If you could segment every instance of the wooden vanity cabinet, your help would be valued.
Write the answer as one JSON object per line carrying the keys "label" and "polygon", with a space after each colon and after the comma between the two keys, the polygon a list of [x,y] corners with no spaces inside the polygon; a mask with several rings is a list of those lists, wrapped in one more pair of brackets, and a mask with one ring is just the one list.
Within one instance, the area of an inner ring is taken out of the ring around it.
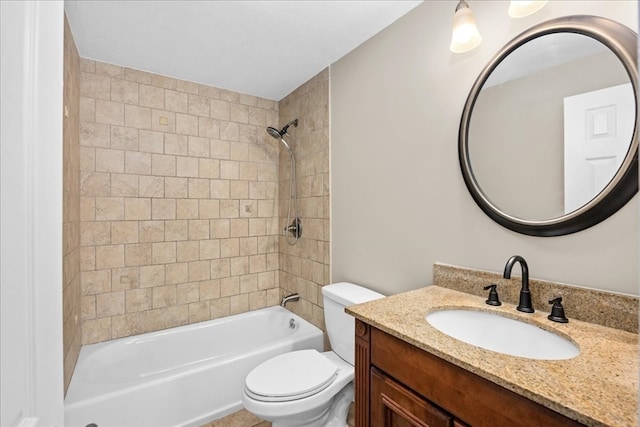
{"label": "wooden vanity cabinet", "polygon": [[575,421],[504,388],[356,319],[356,360],[355,373],[356,427],[402,427],[406,426],[425,427],[498,427],[506,426],[557,427],[583,426]]}

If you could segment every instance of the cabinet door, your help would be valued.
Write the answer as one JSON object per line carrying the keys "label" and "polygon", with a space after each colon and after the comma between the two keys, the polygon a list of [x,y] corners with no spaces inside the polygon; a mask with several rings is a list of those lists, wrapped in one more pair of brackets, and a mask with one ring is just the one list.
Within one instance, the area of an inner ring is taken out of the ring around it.
{"label": "cabinet door", "polygon": [[422,398],[376,369],[372,367],[371,372],[371,427],[451,427],[453,422],[452,417],[434,406]]}

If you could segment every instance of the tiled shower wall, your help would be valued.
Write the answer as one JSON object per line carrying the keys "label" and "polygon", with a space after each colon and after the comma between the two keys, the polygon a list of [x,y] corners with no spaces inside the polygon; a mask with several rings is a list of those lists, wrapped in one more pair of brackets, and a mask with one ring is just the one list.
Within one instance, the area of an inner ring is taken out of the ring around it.
{"label": "tiled shower wall", "polygon": [[81,59],[80,133],[81,166],[80,189],[81,237],[82,343],[87,344],[210,319],[277,304],[279,300],[278,245],[278,145],[265,131],[265,126],[279,123],[277,102],[108,64]]}
{"label": "tiled shower wall", "polygon": [[279,221],[280,285],[284,293],[298,292],[301,296],[301,301],[288,304],[290,309],[324,330],[323,303],[321,288],[330,281],[330,215],[329,192],[329,142],[330,138],[329,117],[329,69],[327,68],[291,93],[279,103],[279,113],[281,126],[296,118],[300,121],[298,128],[290,127],[288,132],[291,137],[287,139],[295,152],[299,217],[302,223],[302,238],[294,245],[289,245],[281,232],[286,224],[289,193],[290,162],[288,153],[285,149],[280,150],[279,174],[280,184]]}
{"label": "tiled shower wall", "polygon": [[79,130],[80,66],[80,60],[70,28],[65,16],[64,35],[64,99],[63,136],[63,298],[63,340],[64,362],[64,383],[65,393],[69,384],[82,343],[81,327],[80,258],[80,153]]}

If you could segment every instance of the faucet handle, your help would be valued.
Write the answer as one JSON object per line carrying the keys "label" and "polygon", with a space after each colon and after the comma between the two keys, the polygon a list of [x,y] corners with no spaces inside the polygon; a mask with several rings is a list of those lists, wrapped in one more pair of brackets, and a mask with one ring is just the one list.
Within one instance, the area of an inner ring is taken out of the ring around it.
{"label": "faucet handle", "polygon": [[490,290],[488,298],[485,302],[486,304],[494,306],[499,306],[503,304],[500,302],[498,294],[496,289],[498,285],[494,284],[490,284],[482,289],[487,290],[491,289]]}
{"label": "faucet handle", "polygon": [[566,318],[562,304],[562,297],[557,297],[548,301],[549,304],[553,304],[551,314],[547,316],[549,320],[556,322],[563,323],[568,323],[569,320]]}

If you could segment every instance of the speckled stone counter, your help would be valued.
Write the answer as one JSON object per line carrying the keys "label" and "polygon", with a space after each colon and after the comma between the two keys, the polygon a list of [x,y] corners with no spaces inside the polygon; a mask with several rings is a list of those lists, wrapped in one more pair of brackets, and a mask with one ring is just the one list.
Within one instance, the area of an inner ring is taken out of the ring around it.
{"label": "speckled stone counter", "polygon": [[[548,320],[546,311],[539,310],[531,314],[520,313],[509,303],[496,307],[485,305],[485,298],[437,286],[431,286],[346,308],[346,312],[379,329],[564,415],[590,426],[638,426],[638,334],[572,319],[566,324],[555,323]],[[525,321],[570,339],[580,347],[580,354],[573,359],[555,361],[533,360],[501,354],[470,345],[444,334],[430,325],[425,319],[426,313],[446,308],[464,308],[493,312],[498,312],[504,316]]]}

